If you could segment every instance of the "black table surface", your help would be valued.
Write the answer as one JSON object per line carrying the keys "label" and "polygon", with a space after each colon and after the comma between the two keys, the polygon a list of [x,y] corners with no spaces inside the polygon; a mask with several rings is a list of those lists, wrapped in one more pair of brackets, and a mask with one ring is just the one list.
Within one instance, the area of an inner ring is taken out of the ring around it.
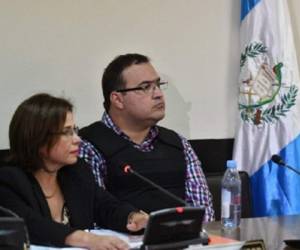
{"label": "black table surface", "polygon": [[212,222],[205,225],[204,226],[208,233],[222,236],[242,241],[252,240],[263,239],[267,250],[290,250],[295,248],[288,247],[283,240],[288,239],[300,239],[300,215],[288,215],[290,216],[268,217],[259,217],[255,218],[241,219],[241,223],[239,228],[232,230],[224,230],[221,226],[220,221]]}

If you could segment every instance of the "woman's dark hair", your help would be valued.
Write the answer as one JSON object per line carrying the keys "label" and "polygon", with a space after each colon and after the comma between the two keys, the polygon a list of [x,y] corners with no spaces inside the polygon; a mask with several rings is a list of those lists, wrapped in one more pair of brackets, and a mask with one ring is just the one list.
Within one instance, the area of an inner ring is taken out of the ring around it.
{"label": "woman's dark hair", "polygon": [[45,166],[40,152],[42,147],[46,146],[48,151],[58,140],[58,136],[54,134],[58,132],[63,128],[66,118],[67,112],[72,112],[73,106],[69,101],[62,98],[57,98],[45,93],[41,93],[32,96],[21,103],[16,110],[10,123],[9,130],[10,152],[9,161],[23,168],[28,171],[33,172]]}
{"label": "woman's dark hair", "polygon": [[102,90],[104,98],[104,107],[107,112],[109,111],[110,105],[110,93],[118,89],[125,87],[125,83],[122,74],[125,69],[131,66],[136,64],[149,63],[149,58],[143,55],[139,54],[126,54],[124,55],[120,55],[117,57],[105,68],[102,79]]}

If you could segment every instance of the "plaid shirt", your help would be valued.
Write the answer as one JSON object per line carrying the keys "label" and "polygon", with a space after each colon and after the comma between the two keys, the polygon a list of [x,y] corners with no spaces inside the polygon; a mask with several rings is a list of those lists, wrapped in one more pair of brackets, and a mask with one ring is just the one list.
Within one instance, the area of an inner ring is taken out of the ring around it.
{"label": "plaid shirt", "polygon": [[[198,158],[187,139],[179,135],[181,139],[184,149],[184,153],[187,166],[185,186],[185,199],[187,203],[193,206],[204,206],[206,209],[204,221],[210,221],[214,220],[214,211],[212,205],[212,197],[209,191],[206,180],[201,167],[201,164]],[[106,170],[107,166],[104,158],[90,142],[82,140],[80,147],[79,157],[84,159],[91,167],[97,183],[100,186],[105,188],[105,184]],[[149,134],[141,144],[137,144],[131,141],[129,137],[120,130],[113,122],[109,115],[105,111],[102,118],[102,122],[108,127],[114,130],[114,132],[132,143],[135,148],[144,152],[148,152],[154,149],[154,145],[153,144],[155,139],[158,135],[158,128],[155,126],[151,128]]]}

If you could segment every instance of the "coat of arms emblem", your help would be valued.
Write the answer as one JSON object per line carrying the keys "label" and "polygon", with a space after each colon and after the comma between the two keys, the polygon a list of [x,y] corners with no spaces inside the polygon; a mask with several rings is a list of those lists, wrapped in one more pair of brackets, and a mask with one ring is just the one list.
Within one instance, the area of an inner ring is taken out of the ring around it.
{"label": "coat of arms emblem", "polygon": [[241,55],[240,68],[241,66],[239,98],[239,108],[242,120],[257,125],[264,123],[272,123],[277,121],[281,116],[285,116],[288,111],[295,105],[298,88],[294,85],[282,81],[282,72],[284,68],[284,64],[281,62],[276,63],[275,65],[271,65],[269,58],[267,56],[267,48],[262,42],[253,42],[246,46],[244,51]]}

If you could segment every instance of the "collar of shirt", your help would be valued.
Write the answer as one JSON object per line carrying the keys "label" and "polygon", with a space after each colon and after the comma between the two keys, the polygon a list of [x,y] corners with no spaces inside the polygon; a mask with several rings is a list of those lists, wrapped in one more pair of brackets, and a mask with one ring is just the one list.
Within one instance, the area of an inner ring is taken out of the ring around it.
{"label": "collar of shirt", "polygon": [[107,127],[113,129],[115,133],[119,135],[125,139],[131,142],[134,146],[134,147],[143,151],[149,151],[153,149],[153,146],[154,140],[158,135],[159,131],[157,126],[153,126],[150,130],[144,141],[140,144],[137,144],[132,141],[113,121],[107,112],[104,112],[101,120]]}

